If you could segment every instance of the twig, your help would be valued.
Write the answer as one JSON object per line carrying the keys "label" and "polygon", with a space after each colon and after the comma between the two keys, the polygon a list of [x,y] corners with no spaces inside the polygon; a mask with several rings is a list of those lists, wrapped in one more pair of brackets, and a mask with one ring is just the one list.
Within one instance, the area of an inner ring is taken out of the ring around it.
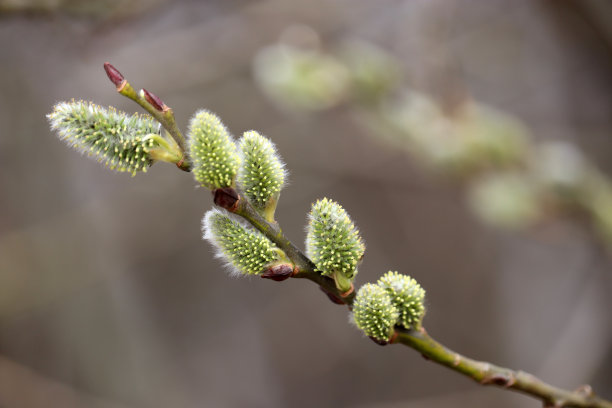
{"label": "twig", "polygon": [[[397,327],[388,342],[376,342],[380,344],[403,344],[419,352],[426,358],[460,373],[473,379],[482,385],[492,385],[526,394],[541,400],[546,408],[576,407],[581,408],[612,408],[612,403],[596,396],[590,386],[583,386],[574,391],[568,391],[548,384],[528,373],[501,367],[485,362],[470,359],[447,348],[430,337],[422,326],[417,330],[407,330]],[[318,285],[334,303],[347,305],[351,310],[355,297],[353,287],[345,293],[341,293],[332,278],[322,275],[311,260],[284,235],[278,223],[268,220],[259,214],[246,199],[241,198],[239,191],[230,186],[213,191],[215,204],[243,218],[278,246],[294,265],[284,276],[311,280]],[[185,140],[175,122],[173,112],[155,95],[145,90],[137,93],[118,71],[109,63],[104,64],[109,79],[116,85],[118,92],[138,103],[160,122],[172,137],[174,141],[183,153],[183,157],[177,163],[177,167],[188,171],[190,167],[185,160],[186,151]]]}
{"label": "twig", "polygon": [[[492,385],[520,392],[541,400],[545,407],[557,408],[566,407],[595,408],[612,408],[612,403],[595,396],[589,386],[584,386],[574,391],[565,390],[548,384],[528,373],[501,367],[485,362],[473,360],[448,349],[428,335],[424,328],[408,331],[396,327],[395,334],[389,343],[398,343],[412,348],[428,359],[456,371],[473,379],[482,385]],[[316,283],[335,303],[346,304],[350,309],[356,296],[354,292],[343,297],[332,279],[318,273],[313,263],[285,236],[277,223],[272,223],[264,219],[246,200],[241,198],[238,192],[232,188],[216,190],[214,203],[244,218],[285,252],[289,258],[300,270],[291,277],[308,279]]]}
{"label": "twig", "polygon": [[467,376],[483,385],[492,385],[530,395],[543,401],[545,407],[571,407],[594,408],[612,408],[612,403],[594,395],[592,389],[588,386],[581,387],[575,391],[569,391],[549,385],[531,374],[521,371],[515,371],[507,368],[499,367],[489,363],[470,359],[446,348],[429,336],[425,329],[421,328],[420,330],[405,331],[396,329],[397,336],[394,338],[394,342],[404,344],[418,351],[426,358]]}
{"label": "twig", "polygon": [[176,163],[181,170],[190,171],[190,164],[186,158],[186,143],[183,135],[176,123],[173,110],[169,107],[158,97],[152,93],[144,89],[137,93],[132,86],[114,66],[106,61],[104,68],[110,80],[115,84],[117,91],[122,95],[132,100],[141,106],[159,122],[170,135],[183,154],[183,158]]}
{"label": "twig", "polygon": [[310,280],[319,285],[324,292],[341,300],[341,302],[350,306],[354,298],[354,293],[344,294],[340,293],[335,284],[334,280],[317,272],[315,266],[312,261],[287,238],[283,234],[278,223],[268,221],[257,212],[247,200],[241,198],[238,192],[232,188],[217,189],[214,193],[214,200],[215,204],[244,218],[280,248],[294,264],[298,270],[291,276],[294,278]]}

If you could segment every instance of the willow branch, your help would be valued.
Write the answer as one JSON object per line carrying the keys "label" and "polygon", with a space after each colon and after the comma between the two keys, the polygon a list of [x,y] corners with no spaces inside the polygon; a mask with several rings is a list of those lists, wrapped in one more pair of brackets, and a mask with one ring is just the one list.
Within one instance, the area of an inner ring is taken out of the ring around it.
{"label": "willow branch", "polygon": [[419,352],[426,358],[471,378],[482,385],[491,385],[523,393],[539,399],[543,402],[545,407],[612,408],[612,403],[594,395],[592,389],[588,386],[581,387],[575,391],[569,391],[549,385],[531,374],[521,371],[517,371],[501,367],[485,362],[473,360],[451,350],[440,344],[427,334],[424,328],[407,331],[396,329],[396,335],[393,339],[392,343],[400,343],[408,346]]}
{"label": "willow branch", "polygon": [[218,189],[213,192],[215,204],[229,211],[242,217],[274,243],[282,250],[296,267],[296,272],[290,277],[300,279],[306,279],[311,281],[318,285],[335,303],[352,305],[355,294],[354,291],[347,293],[341,293],[337,288],[333,279],[323,275],[317,271],[313,262],[294,244],[285,236],[277,222],[270,222],[257,212],[247,200],[239,195],[239,193],[233,188],[230,187]]}
{"label": "willow branch", "polygon": [[[566,407],[593,408],[612,408],[612,403],[595,396],[589,386],[582,387],[575,391],[569,391],[549,385],[531,374],[497,366],[487,362],[478,361],[468,358],[445,347],[430,337],[424,329],[406,331],[398,327],[390,343],[400,343],[416,350],[428,359],[460,373],[473,379],[482,385],[492,385],[526,394],[541,400],[545,407],[557,408]],[[270,222],[263,217],[243,198],[232,187],[214,191],[216,204],[242,217],[278,246],[299,269],[292,277],[303,278],[313,281],[337,303],[343,303],[351,308],[355,296],[354,292],[344,297],[337,289],[333,279],[320,274],[310,259],[285,237],[277,222]]]}
{"label": "willow branch", "polygon": [[[612,403],[596,396],[588,385],[572,392],[548,384],[530,374],[501,367],[485,362],[470,359],[443,346],[428,335],[424,328],[407,331],[397,326],[389,343],[399,343],[415,349],[428,359],[473,379],[481,385],[492,385],[526,394],[541,400],[545,407],[554,408],[568,407],[589,408],[612,408]],[[322,275],[310,259],[284,235],[277,222],[268,220],[257,212],[248,201],[244,198],[231,186],[213,191],[215,204],[243,218],[278,246],[295,266],[290,277],[310,280],[318,285],[335,303],[345,304],[351,309],[355,296],[353,289],[345,293],[340,293],[333,278]],[[186,149],[185,139],[176,124],[172,110],[153,94],[145,90],[137,93],[132,87],[112,65],[105,63],[105,69],[109,78],[116,86],[119,93],[135,101],[161,123],[173,139],[168,142],[175,142],[184,156],[176,164],[180,169],[189,171],[190,165],[185,161]]]}
{"label": "willow branch", "polygon": [[190,165],[186,158],[186,142],[182,133],[176,123],[173,110],[169,107],[158,97],[152,93],[144,89],[139,92],[137,92],[118,70],[107,61],[104,65],[105,70],[110,80],[115,84],[117,92],[137,103],[143,108],[161,124],[171,137],[173,142],[177,144],[184,157],[175,164],[182,170],[190,172]]}

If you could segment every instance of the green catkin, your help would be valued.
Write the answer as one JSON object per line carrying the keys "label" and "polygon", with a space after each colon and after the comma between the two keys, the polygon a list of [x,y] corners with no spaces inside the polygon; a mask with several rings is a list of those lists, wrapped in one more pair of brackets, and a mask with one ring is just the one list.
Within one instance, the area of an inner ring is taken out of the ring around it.
{"label": "green catkin", "polygon": [[259,275],[272,265],[282,260],[284,254],[271,241],[258,231],[244,226],[221,210],[213,209],[205,214],[202,225],[204,234],[203,238],[207,240],[218,249],[217,256],[224,259],[235,274]]}
{"label": "green catkin", "polygon": [[309,223],[307,227],[306,249],[307,255],[324,275],[329,276],[339,275],[351,281],[357,272],[357,266],[364,254],[365,246],[359,235],[359,232],[344,209],[338,204],[331,200],[325,198],[314,203],[309,214]]}
{"label": "green catkin", "polygon": [[202,185],[212,190],[227,187],[233,187],[240,160],[236,147],[227,129],[216,115],[206,110],[197,111],[190,122],[188,137],[189,154],[192,164],[192,172],[196,180]]}
{"label": "green catkin", "polygon": [[273,143],[268,139],[255,131],[247,131],[239,141],[239,148],[241,159],[240,167],[238,171],[237,184],[253,206],[261,213],[268,211],[272,213],[270,218],[272,218],[280,192],[285,181],[286,174],[283,163],[280,158]]}
{"label": "green catkin", "polygon": [[400,274],[398,272],[390,271],[380,278],[377,284],[384,289],[391,298],[394,305],[399,312],[399,318],[397,324],[407,329],[418,329],[420,326],[425,313],[424,299],[425,297],[425,290],[419,285],[417,281],[409,276]]}
{"label": "green catkin", "polygon": [[368,336],[380,341],[388,341],[393,332],[393,328],[399,316],[399,312],[393,303],[391,298],[385,289],[375,284],[367,283],[359,289],[354,300],[352,313],[355,324],[360,329]]}
{"label": "green catkin", "polygon": [[52,129],[56,131],[59,138],[77,150],[92,156],[109,168],[121,172],[128,172],[134,175],[139,171],[145,172],[154,161],[148,155],[149,149],[158,146],[148,135],[157,133],[158,123],[151,117],[144,115],[129,115],[111,107],[103,108],[90,102],[79,101],[57,103],[52,113],[47,115]]}

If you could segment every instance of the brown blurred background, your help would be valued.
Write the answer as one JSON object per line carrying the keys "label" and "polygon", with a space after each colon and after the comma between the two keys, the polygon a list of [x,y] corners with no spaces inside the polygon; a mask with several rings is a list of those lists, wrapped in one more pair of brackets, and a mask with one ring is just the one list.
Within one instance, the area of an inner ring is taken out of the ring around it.
{"label": "brown blurred background", "polygon": [[[332,305],[311,283],[229,278],[200,235],[200,219],[212,203],[208,191],[196,188],[191,177],[162,162],[136,178],[114,173],[67,148],[50,131],[44,115],[59,101],[78,97],[133,112],[139,107],[116,94],[101,66],[110,60],[137,87],[147,87],[174,108],[182,129],[195,109],[205,107],[219,114],[234,134],[254,128],[273,139],[289,166],[291,183],[282,195],[277,214],[288,237],[302,245],[306,213],[315,199],[326,196],[341,202],[359,226],[368,246],[357,282],[372,281],[391,268],[414,276],[427,289],[428,313],[424,323],[432,335],[450,347],[473,357],[530,372],[559,387],[570,388],[589,382],[599,394],[612,400],[612,278],[609,259],[586,229],[572,222],[558,221],[530,231],[503,234],[480,223],[467,208],[461,189],[421,170],[408,155],[368,136],[341,108],[316,115],[292,115],[270,103],[252,79],[252,61],[259,49],[273,43],[290,24],[307,24],[320,33],[323,45],[346,39],[367,40],[387,50],[401,61],[410,85],[443,96],[446,82],[460,81],[474,98],[521,118],[538,138],[574,141],[609,175],[612,170],[612,7],[608,1],[462,0],[346,0],[82,1],[0,0],[0,407],[425,407],[539,407],[537,400],[480,386],[399,346],[378,347],[349,325],[346,309]],[[449,72],[444,62],[451,58],[459,68]]]}

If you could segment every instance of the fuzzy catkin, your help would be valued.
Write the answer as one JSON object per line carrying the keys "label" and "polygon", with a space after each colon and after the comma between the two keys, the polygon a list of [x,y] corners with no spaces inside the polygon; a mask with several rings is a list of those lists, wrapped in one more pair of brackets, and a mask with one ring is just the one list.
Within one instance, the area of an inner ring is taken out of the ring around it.
{"label": "fuzzy catkin", "polygon": [[109,168],[121,172],[128,172],[133,175],[139,171],[146,171],[153,161],[148,154],[149,149],[156,146],[155,142],[146,136],[156,133],[159,125],[154,119],[148,116],[135,114],[131,116],[112,107],[103,108],[90,102],[78,101],[57,103],[52,113],[47,116],[53,130],[57,131],[59,138],[74,148],[95,158]]}
{"label": "fuzzy catkin", "polygon": [[360,288],[354,300],[352,313],[355,324],[368,336],[380,341],[388,341],[393,332],[393,328],[399,316],[399,312],[393,303],[391,298],[385,290],[385,289],[375,284],[367,283]]}
{"label": "fuzzy catkin", "polygon": [[280,250],[266,237],[258,231],[246,227],[222,211],[213,208],[205,214],[202,225],[204,234],[203,238],[209,241],[218,251],[217,256],[224,259],[236,274],[246,274],[251,275],[260,274],[271,265],[280,259]]}
{"label": "fuzzy catkin", "polygon": [[425,291],[418,283],[415,279],[409,276],[400,274],[394,271],[389,271],[378,280],[377,284],[384,289],[391,298],[393,303],[399,312],[399,318],[397,324],[407,329],[418,329],[424,316],[425,312],[424,300],[425,296]]}
{"label": "fuzzy catkin", "polygon": [[212,190],[219,188],[229,187],[233,186],[240,160],[233,140],[228,131],[217,115],[205,110],[199,110],[193,117],[190,122],[188,136],[189,155],[192,163],[192,172],[196,180],[202,185]]}
{"label": "fuzzy catkin", "polygon": [[274,205],[279,195],[285,181],[286,173],[284,165],[279,156],[273,143],[268,139],[255,131],[246,131],[239,142],[239,150],[241,158],[241,163],[238,172],[237,181],[238,185],[255,208],[261,212],[270,205]]}
{"label": "fuzzy catkin", "polygon": [[337,273],[341,273],[349,279],[353,278],[356,273],[357,266],[364,254],[365,246],[356,227],[344,209],[338,204],[331,200],[325,198],[314,203],[309,214],[309,223],[307,227],[306,250],[308,256],[322,273],[327,276]]}

